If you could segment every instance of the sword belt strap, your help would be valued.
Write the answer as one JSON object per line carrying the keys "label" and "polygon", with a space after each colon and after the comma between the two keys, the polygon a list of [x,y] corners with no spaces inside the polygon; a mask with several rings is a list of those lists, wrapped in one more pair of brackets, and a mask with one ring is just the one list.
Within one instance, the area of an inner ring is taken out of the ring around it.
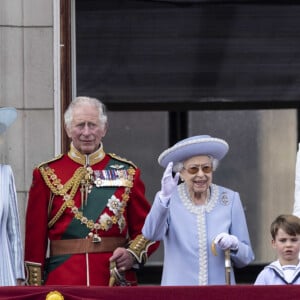
{"label": "sword belt strap", "polygon": [[50,256],[63,255],[70,254],[91,253],[108,252],[112,252],[118,247],[125,247],[127,244],[127,239],[120,237],[101,237],[101,241],[95,242],[91,238],[81,239],[77,239],[55,240],[51,240],[50,245]]}

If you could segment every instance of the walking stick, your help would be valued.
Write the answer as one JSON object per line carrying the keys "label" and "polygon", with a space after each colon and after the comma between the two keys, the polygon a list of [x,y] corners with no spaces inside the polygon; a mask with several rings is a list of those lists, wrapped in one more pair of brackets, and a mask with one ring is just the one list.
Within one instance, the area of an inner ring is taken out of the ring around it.
{"label": "walking stick", "polygon": [[225,252],[225,276],[226,284],[229,285],[231,284],[231,262],[230,253],[230,249],[226,249]]}
{"label": "walking stick", "polygon": [[[231,283],[231,262],[230,253],[230,249],[226,249],[224,252],[225,256],[225,262],[224,260],[225,266],[225,280],[227,285],[230,285]],[[214,241],[213,241],[211,245],[211,250],[214,256],[218,256],[217,255],[216,245]]]}

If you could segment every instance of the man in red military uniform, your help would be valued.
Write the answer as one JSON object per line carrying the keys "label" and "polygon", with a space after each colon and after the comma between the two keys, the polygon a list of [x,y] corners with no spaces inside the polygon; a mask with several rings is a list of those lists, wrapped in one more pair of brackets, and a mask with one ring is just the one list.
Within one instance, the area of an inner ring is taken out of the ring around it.
{"label": "man in red military uniform", "polygon": [[135,267],[145,263],[148,256],[157,248],[158,244],[145,239],[141,233],[142,227],[150,206],[144,195],[144,185],[140,178],[140,170],[131,162],[112,154],[108,154],[104,152],[102,141],[107,129],[107,118],[104,105],[98,99],[86,97],[77,97],[70,105],[65,114],[65,129],[72,142],[68,153],[59,156],[48,162],[42,164],[33,171],[33,180],[30,190],[26,215],[25,250],[25,264],[27,272],[27,284],[32,285],[84,285],[89,286],[96,285],[100,286],[115,285],[136,285]]}

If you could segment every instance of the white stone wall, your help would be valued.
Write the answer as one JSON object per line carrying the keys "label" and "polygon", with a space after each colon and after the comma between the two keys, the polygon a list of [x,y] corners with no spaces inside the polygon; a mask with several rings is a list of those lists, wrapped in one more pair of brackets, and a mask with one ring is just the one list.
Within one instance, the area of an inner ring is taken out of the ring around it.
{"label": "white stone wall", "polygon": [[10,164],[14,171],[18,197],[22,231],[24,235],[24,221],[27,197],[34,166],[53,157],[54,153],[54,104],[53,55],[53,0],[0,0],[0,106],[15,106],[18,111],[18,119],[3,136],[4,142],[1,146],[1,163]]}

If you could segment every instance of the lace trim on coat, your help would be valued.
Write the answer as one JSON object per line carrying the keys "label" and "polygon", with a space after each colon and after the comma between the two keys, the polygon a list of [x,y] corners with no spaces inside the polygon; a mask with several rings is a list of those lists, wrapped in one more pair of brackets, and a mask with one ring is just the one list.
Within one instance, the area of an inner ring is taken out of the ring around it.
{"label": "lace trim on coat", "polygon": [[190,212],[197,215],[197,228],[199,240],[198,242],[199,246],[199,254],[198,252],[199,260],[199,270],[198,279],[199,285],[208,285],[208,266],[207,239],[206,218],[206,214],[204,213],[209,213],[216,206],[219,196],[219,189],[217,185],[213,184],[210,187],[210,196],[206,204],[202,205],[195,205],[192,201],[190,197],[187,189],[186,184],[181,184],[177,187],[180,198],[187,209]]}

